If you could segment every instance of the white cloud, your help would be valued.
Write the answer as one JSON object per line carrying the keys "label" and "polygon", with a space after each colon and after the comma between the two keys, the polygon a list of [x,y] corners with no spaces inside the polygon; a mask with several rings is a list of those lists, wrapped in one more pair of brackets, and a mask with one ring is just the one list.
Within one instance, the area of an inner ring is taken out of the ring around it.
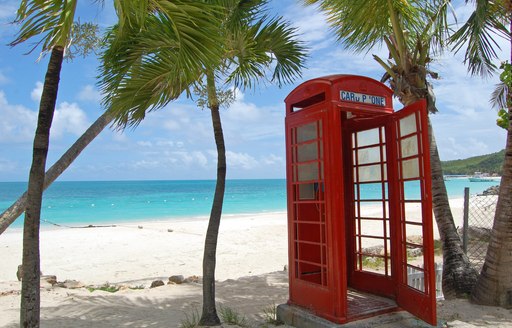
{"label": "white cloud", "polygon": [[5,143],[19,143],[30,142],[33,140],[37,121],[37,113],[20,105],[13,105],[9,104],[3,91],[0,91],[0,115],[2,118],[0,121],[0,132],[0,142]]}
{"label": "white cloud", "polygon": [[180,124],[174,120],[166,120],[163,124],[164,128],[171,131],[175,131],[180,129]]}
{"label": "white cloud", "polygon": [[239,167],[248,170],[255,168],[259,165],[258,161],[253,157],[247,153],[239,153],[231,151],[226,151],[227,165],[230,167]]}
{"label": "white cloud", "polygon": [[228,109],[222,112],[222,116],[231,121],[246,122],[246,123],[251,122],[259,121],[262,117],[261,109],[256,106],[255,104],[251,103],[246,103],[242,101],[237,99]]}
{"label": "white cloud", "polygon": [[89,127],[89,123],[86,116],[85,112],[79,108],[79,107],[76,103],[72,103],[62,102],[58,107],[55,112],[52,126],[51,135],[53,137],[60,138],[66,133],[75,134],[73,135],[79,136]]}
{"label": "white cloud", "polygon": [[179,160],[184,164],[188,166],[197,164],[198,165],[202,167],[206,167],[208,163],[208,160],[206,156],[200,151],[190,151],[192,152],[184,151],[176,151],[171,153],[173,154],[171,155],[178,157]]}
{"label": "white cloud", "polygon": [[271,154],[269,155],[264,157],[262,161],[265,165],[283,165],[285,164],[285,160],[282,156],[274,155],[276,154]]}
{"label": "white cloud", "polygon": [[142,147],[146,147],[151,148],[153,146],[152,142],[148,141],[137,141],[137,145],[141,146]]}
{"label": "white cloud", "polygon": [[174,141],[170,140],[159,140],[155,142],[158,147],[175,147],[176,143]]}
{"label": "white cloud", "polygon": [[156,160],[148,160],[144,159],[144,160],[137,161],[133,166],[137,169],[155,169],[161,167],[162,163],[160,161]]}
{"label": "white cloud", "polygon": [[31,99],[34,101],[39,103],[40,101],[43,90],[43,84],[41,81],[37,81],[35,86],[33,90],[31,92]]}
{"label": "white cloud", "polygon": [[85,85],[79,93],[78,95],[78,99],[82,101],[87,101],[95,103],[100,103],[102,98],[100,92],[92,85]]}
{"label": "white cloud", "polygon": [[[32,142],[37,124],[38,111],[33,111],[20,105],[13,105],[9,104],[3,92],[4,91],[0,91],[0,104],[2,120],[0,120],[0,129],[2,132],[0,135],[0,142]],[[71,104],[64,102],[55,110],[50,136],[59,139],[66,133],[70,133],[79,136],[87,129],[89,125],[85,114],[75,103]]]}
{"label": "white cloud", "polygon": [[[311,51],[318,51],[331,46],[334,42],[330,34],[326,15],[318,10],[317,6],[302,6],[296,3],[295,3],[286,10],[285,16],[294,26],[298,28],[298,33],[302,41],[306,42]],[[297,15],[299,11],[301,15]]]}
{"label": "white cloud", "polygon": [[[146,169],[171,168],[178,168],[181,170],[185,168],[190,169],[199,168],[203,169],[208,167],[209,161],[206,155],[201,150],[194,150],[190,151],[186,150],[176,150],[169,149],[165,150],[158,150],[142,153],[143,159],[135,161],[132,166],[137,169],[145,168]],[[138,156],[135,152],[133,156]]]}

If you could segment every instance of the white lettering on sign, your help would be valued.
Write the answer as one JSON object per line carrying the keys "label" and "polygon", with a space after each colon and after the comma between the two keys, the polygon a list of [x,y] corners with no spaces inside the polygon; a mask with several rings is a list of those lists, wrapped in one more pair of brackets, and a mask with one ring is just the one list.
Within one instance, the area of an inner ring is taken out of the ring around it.
{"label": "white lettering on sign", "polygon": [[384,107],[386,106],[386,101],[385,97],[377,96],[349,91],[340,90],[340,98],[342,101],[346,101],[357,102],[368,104]]}

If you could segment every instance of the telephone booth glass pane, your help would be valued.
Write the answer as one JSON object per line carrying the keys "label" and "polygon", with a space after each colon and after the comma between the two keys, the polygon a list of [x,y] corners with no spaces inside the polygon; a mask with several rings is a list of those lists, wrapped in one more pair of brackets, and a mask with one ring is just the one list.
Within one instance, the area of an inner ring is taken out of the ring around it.
{"label": "telephone booth glass pane", "polygon": [[391,275],[389,215],[387,169],[385,137],[385,127],[379,127],[353,133],[351,138],[352,144],[352,158],[354,189],[354,225],[356,270],[369,272],[387,276]]}
{"label": "telephone booth glass pane", "polygon": [[316,142],[315,142],[307,144],[299,145],[297,150],[298,162],[303,162],[317,159],[319,158],[318,149],[318,143]]}
{"label": "telephone booth glass pane", "polygon": [[419,178],[419,165],[418,158],[413,158],[415,159],[411,159],[402,161],[402,163],[403,179],[415,179]]}
{"label": "telephone booth glass pane", "polygon": [[418,142],[417,137],[418,136],[414,135],[413,136],[406,138],[404,138],[401,142],[401,154],[402,158],[413,156],[418,154]]}
{"label": "telephone booth glass pane", "polygon": [[400,124],[400,135],[403,136],[409,135],[409,134],[417,132],[416,125],[416,116],[417,115],[413,114],[400,119],[400,120],[399,126]]}
{"label": "telephone booth glass pane", "polygon": [[401,188],[403,195],[401,202],[402,220],[402,230],[404,235],[402,248],[405,253],[403,257],[403,266],[404,281],[407,281],[408,286],[421,292],[426,292],[428,287],[428,280],[425,276],[425,253],[423,234],[423,216],[422,211],[421,188],[423,181],[423,169],[420,164],[422,161],[422,155],[420,139],[421,128],[417,114],[416,112],[399,120],[398,128],[399,166],[399,177]]}
{"label": "telephone booth glass pane", "polygon": [[316,123],[309,123],[311,124],[306,124],[297,128],[297,143],[300,143],[311,140],[315,140],[319,137],[319,133],[318,128]]}
{"label": "telephone booth glass pane", "polygon": [[327,286],[327,253],[325,219],[325,204],[323,174],[323,148],[322,127],[321,120],[301,125],[291,129],[292,165],[294,193],[293,205],[294,217],[293,223],[294,235],[293,233],[295,278],[312,283]]}

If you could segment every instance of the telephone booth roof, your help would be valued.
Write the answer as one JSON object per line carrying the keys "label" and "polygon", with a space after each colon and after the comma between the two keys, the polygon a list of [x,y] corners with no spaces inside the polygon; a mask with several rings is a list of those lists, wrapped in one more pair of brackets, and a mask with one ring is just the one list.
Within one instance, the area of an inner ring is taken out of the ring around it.
{"label": "telephone booth roof", "polygon": [[364,76],[341,74],[330,75],[309,80],[296,87],[285,99],[287,111],[286,115],[291,115],[310,105],[326,101],[337,107],[354,112],[361,111],[376,114],[380,113],[384,114],[393,112],[392,97],[393,91],[383,83]]}

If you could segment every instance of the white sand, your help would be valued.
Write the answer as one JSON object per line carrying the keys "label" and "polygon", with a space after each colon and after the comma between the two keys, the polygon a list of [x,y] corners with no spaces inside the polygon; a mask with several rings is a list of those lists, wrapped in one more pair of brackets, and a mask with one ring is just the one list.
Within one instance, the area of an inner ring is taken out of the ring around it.
{"label": "white sand", "polygon": [[[205,235],[207,228],[207,219],[188,220],[175,220],[122,224],[115,227],[75,229],[65,228],[42,229],[41,234],[41,271],[46,275],[56,275],[59,281],[70,279],[78,280],[87,284],[118,283],[141,283],[157,279],[167,278],[171,275],[202,276],[202,259]],[[218,241],[216,279],[221,280],[282,270],[287,263],[287,233],[285,213],[227,216],[222,219]],[[17,266],[21,264],[22,244],[22,235],[21,230],[8,230],[0,238],[0,256],[2,263],[0,270],[0,281],[16,280]]]}
{"label": "white sand", "polygon": [[[125,224],[114,227],[78,229],[60,228],[44,228],[41,233],[41,269],[44,275],[56,275],[59,282],[68,279],[77,280],[87,285],[100,285],[106,283],[129,286],[145,286],[145,289],[125,289],[113,294],[100,291],[89,292],[86,288],[72,289],[45,286],[42,290],[42,327],[179,327],[182,320],[195,309],[200,309],[201,299],[201,284],[170,285],[149,289],[150,282],[157,279],[165,281],[172,275],[202,275],[202,256],[207,219],[179,220]],[[267,306],[287,302],[287,273],[282,271],[287,262],[287,238],[286,213],[224,216],[221,225],[218,244],[216,277],[218,302],[243,312],[250,320],[262,322],[262,309]],[[21,263],[22,243],[22,234],[20,229],[8,229],[0,238],[0,327],[16,327],[19,319],[19,297],[20,284],[16,279],[17,266]],[[440,315],[452,320],[479,323],[480,318],[467,314],[469,320],[464,320],[466,308],[475,306],[460,301],[442,303],[439,308]],[[509,311],[493,308],[476,307],[486,315],[488,322],[493,322],[493,327],[512,325],[512,315]],[[452,205],[456,222],[462,221],[462,200],[453,200]],[[474,307],[469,313],[479,313]]]}

